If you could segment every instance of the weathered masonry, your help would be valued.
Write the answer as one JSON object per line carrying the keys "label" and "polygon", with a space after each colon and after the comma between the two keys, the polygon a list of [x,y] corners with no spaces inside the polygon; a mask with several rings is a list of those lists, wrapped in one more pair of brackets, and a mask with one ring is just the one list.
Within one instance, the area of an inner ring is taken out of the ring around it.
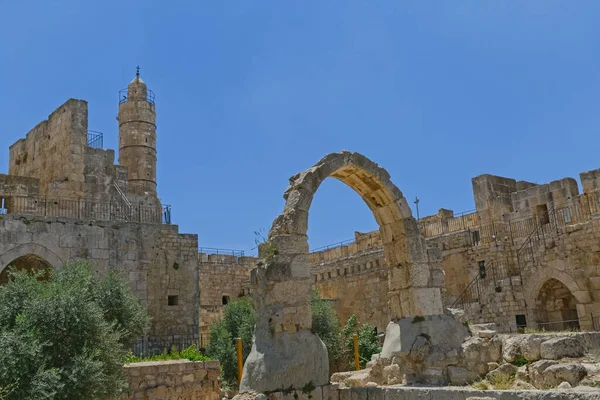
{"label": "weathered masonry", "polygon": [[9,173],[0,175],[0,283],[7,283],[7,266],[13,266],[19,269],[60,268],[67,260],[88,259],[95,272],[104,273],[110,269],[122,270],[135,294],[147,305],[152,321],[150,337],[144,339],[143,344],[181,342],[194,343],[199,337],[199,288],[198,235],[178,233],[178,226],[171,224],[169,206],[162,205],[157,196],[156,167],[156,117],[154,96],[140,77],[139,72],[127,87],[119,93],[119,164],[114,164],[115,152],[102,149],[103,134],[88,130],[88,105],[86,101],[70,99],[10,147]]}
{"label": "weathered masonry", "polygon": [[[426,239],[429,254],[437,253],[441,256],[445,279],[442,295],[445,306],[464,309],[473,323],[495,322],[502,331],[514,331],[521,327],[532,327],[553,330],[569,329],[600,330],[600,274],[600,169],[580,174],[583,194],[574,179],[566,178],[545,184],[536,184],[485,174],[472,179],[476,210],[456,216],[451,210],[440,209],[439,214],[419,219],[420,231]],[[384,256],[379,231],[358,235],[351,243],[311,253],[310,258],[314,284],[322,296],[333,301],[341,317],[356,313],[361,320],[377,325],[382,330],[389,316],[385,304],[385,267],[382,261]]]}

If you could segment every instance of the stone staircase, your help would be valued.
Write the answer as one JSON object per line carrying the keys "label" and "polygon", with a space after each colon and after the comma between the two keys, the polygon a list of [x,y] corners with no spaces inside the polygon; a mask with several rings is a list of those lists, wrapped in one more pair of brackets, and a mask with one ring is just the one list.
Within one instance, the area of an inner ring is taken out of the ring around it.
{"label": "stone staircase", "polygon": [[[525,239],[516,252],[515,257],[508,257],[504,260],[491,260],[466,287],[450,308],[463,309],[472,323],[494,323],[503,306],[500,305],[503,297],[508,294],[513,297],[513,301],[524,300],[514,297],[522,294],[523,278],[521,272],[532,263],[540,262],[541,258],[546,250],[548,245],[553,242],[551,234],[554,228],[554,224],[538,222],[533,230]],[[491,310],[492,306],[496,306],[497,310]]]}

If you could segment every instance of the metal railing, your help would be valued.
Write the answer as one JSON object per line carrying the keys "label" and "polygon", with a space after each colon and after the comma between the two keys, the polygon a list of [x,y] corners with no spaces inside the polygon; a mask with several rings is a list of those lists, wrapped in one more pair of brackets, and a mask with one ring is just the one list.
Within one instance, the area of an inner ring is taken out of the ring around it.
{"label": "metal railing", "polygon": [[103,134],[104,133],[95,131],[89,130],[88,129],[87,136],[87,143],[89,147],[102,149],[103,147]]}
{"label": "metal railing", "polygon": [[131,350],[134,355],[140,357],[150,357],[154,355],[165,353],[171,353],[174,349],[180,352],[185,349],[194,346],[202,352],[208,344],[208,334],[201,334],[199,339],[187,336],[179,337],[168,336],[160,337],[141,338],[132,346]]}
{"label": "metal railing", "polygon": [[166,224],[171,224],[170,205],[159,206],[148,206],[140,204],[133,204],[127,208],[115,201],[106,202],[60,198],[54,198],[19,196],[0,196],[3,201],[3,211],[7,214],[17,214],[50,217],[65,217],[86,220],[115,221]]}
{"label": "metal railing", "polygon": [[356,241],[355,239],[349,239],[343,241],[330,244],[316,248],[312,250],[310,250],[310,253],[322,251],[347,245],[357,242]]}
{"label": "metal railing", "polygon": [[244,257],[246,253],[242,250],[226,249],[215,248],[199,247],[199,252],[201,256],[199,259],[201,263],[217,263],[221,264],[230,263],[236,260],[240,257]]}
{"label": "metal railing", "polygon": [[[126,88],[119,91],[119,104],[128,101],[129,96],[128,95],[128,88]],[[153,91],[147,88],[147,92],[146,101],[152,104],[155,104],[155,95]]]}

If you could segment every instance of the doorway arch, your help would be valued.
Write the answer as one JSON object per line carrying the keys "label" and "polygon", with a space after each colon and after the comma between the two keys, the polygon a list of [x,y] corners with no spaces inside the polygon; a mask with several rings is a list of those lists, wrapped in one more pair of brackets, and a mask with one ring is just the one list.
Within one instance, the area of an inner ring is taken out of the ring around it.
{"label": "doorway arch", "polygon": [[36,269],[48,269],[52,267],[59,267],[63,265],[63,260],[55,253],[44,246],[32,243],[28,243],[13,248],[0,256],[0,283],[7,283],[8,267],[12,265],[19,269],[35,270]]}
{"label": "doorway arch", "polygon": [[580,330],[577,308],[578,301],[568,287],[559,280],[554,278],[548,278],[540,288],[537,295],[535,305],[535,321],[539,329],[552,331],[569,330]]}

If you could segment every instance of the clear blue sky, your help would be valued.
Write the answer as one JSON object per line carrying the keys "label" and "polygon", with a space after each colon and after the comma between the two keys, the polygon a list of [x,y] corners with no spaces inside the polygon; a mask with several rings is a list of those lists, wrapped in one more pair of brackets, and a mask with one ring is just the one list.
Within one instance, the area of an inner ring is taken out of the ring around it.
{"label": "clear blue sky", "polygon": [[[474,208],[470,178],[484,172],[542,183],[600,167],[600,2],[596,1],[331,1],[100,1],[0,0],[0,147],[0,172],[7,171],[9,146],[70,97],[89,101],[89,129],[105,132],[105,148],[117,148],[117,93],[134,77],[136,64],[141,66],[142,76],[156,95],[158,118],[158,189],[163,202],[173,205],[173,217],[182,232],[199,234],[200,245],[250,250],[254,245],[254,230],[267,230],[284,205],[282,195],[290,176],[307,168],[326,154],[344,149],[361,152],[387,169],[410,203],[418,195],[422,217],[443,207],[459,211]],[[311,210],[309,236],[312,248],[353,237],[353,232],[375,229],[376,223],[358,196],[338,181],[327,180],[318,192]]]}

